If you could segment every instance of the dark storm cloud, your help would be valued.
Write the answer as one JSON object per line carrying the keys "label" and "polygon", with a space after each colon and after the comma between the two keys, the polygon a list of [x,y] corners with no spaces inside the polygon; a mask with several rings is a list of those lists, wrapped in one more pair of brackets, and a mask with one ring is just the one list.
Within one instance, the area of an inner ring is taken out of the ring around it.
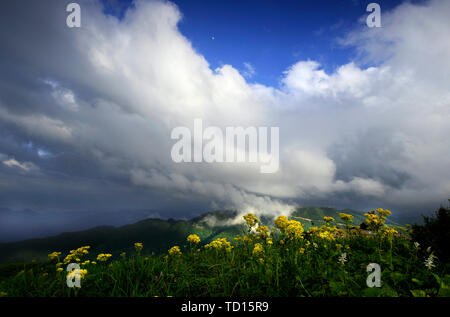
{"label": "dark storm cloud", "polygon": [[[93,214],[113,210],[158,210],[160,216],[189,217],[212,208],[230,208],[274,215],[288,212],[296,205],[333,205],[339,207],[365,208],[383,206],[399,212],[419,212],[442,201],[450,191],[449,160],[438,159],[449,155],[449,79],[442,75],[450,70],[450,55],[445,43],[423,35],[423,28],[430,30],[440,29],[442,38],[449,38],[449,4],[433,1],[426,6],[406,5],[383,15],[384,28],[376,31],[363,27],[347,36],[345,42],[375,60],[388,49],[390,54],[379,66],[364,69],[353,63],[342,65],[331,74],[325,73],[315,61],[300,61],[285,71],[280,88],[251,84],[230,64],[212,71],[206,60],[193,49],[190,42],[176,28],[182,14],[169,2],[140,1],[119,20],[113,16],[112,7],[103,7],[99,1],[79,1],[82,9],[82,27],[70,29],[65,24],[67,15],[64,1],[20,1],[1,2],[0,19],[5,26],[0,29],[0,205],[3,209],[3,225],[30,220],[36,225],[45,223],[63,227],[64,218],[69,224],[79,210],[92,210],[81,223],[101,224]],[[170,157],[171,146],[170,131],[177,126],[192,126],[194,118],[202,118],[206,123],[223,128],[229,126],[280,126],[280,172],[268,175],[259,174],[253,165],[175,164]],[[19,210],[35,211],[32,216],[23,217]],[[408,16],[419,16],[423,24],[417,24]],[[436,78],[429,74],[430,69],[439,74]],[[411,54],[416,47],[427,48]]]}

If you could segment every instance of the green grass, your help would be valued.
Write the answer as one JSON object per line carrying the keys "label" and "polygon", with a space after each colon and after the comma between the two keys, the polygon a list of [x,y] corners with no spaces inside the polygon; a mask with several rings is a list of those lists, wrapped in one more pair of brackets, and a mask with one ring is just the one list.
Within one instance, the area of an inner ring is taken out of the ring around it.
{"label": "green grass", "polygon": [[[142,296],[267,296],[271,297],[286,296],[449,296],[449,267],[447,263],[439,263],[431,270],[425,269],[424,258],[410,240],[405,236],[388,239],[377,235],[371,236],[361,235],[343,237],[334,241],[328,241],[312,237],[282,243],[276,240],[273,245],[263,243],[264,253],[256,255],[252,253],[256,241],[236,243],[231,251],[200,248],[186,245],[182,249],[182,255],[170,255],[145,256],[134,253],[123,258],[119,257],[105,263],[91,264],[84,266],[88,271],[81,288],[67,288],[66,283],[66,272],[56,272],[54,263],[9,264],[0,267],[0,293],[4,296],[111,296],[115,297]],[[382,288],[368,288],[366,284],[367,273],[366,268],[369,263],[378,263],[381,267]],[[347,262],[343,265],[338,262],[339,257],[343,252],[347,252]],[[300,252],[301,247],[305,249],[304,253]],[[317,242],[317,250],[313,245]],[[311,244],[306,246],[308,239]],[[341,249],[336,245],[342,245]]]}

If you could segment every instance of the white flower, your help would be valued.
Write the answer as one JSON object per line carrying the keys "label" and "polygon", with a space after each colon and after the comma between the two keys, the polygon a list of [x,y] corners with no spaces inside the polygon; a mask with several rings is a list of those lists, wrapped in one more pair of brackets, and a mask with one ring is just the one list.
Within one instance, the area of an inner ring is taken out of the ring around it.
{"label": "white flower", "polygon": [[431,251],[431,247],[428,247],[426,251],[428,253],[432,252]]}
{"label": "white flower", "polygon": [[345,264],[346,261],[347,263],[347,255],[345,252],[341,254],[339,258],[338,262],[343,265]]}
{"label": "white flower", "polygon": [[414,242],[414,246],[418,249],[419,249],[420,245],[418,242]]}
{"label": "white flower", "polygon": [[438,259],[437,258],[433,253],[424,261],[424,264],[428,270],[431,270],[434,266],[435,268],[434,259]]}

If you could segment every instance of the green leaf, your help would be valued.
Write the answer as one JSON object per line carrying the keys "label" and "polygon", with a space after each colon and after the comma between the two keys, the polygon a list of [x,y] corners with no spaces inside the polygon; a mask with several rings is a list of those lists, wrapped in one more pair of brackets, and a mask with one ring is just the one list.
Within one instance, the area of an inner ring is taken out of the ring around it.
{"label": "green leaf", "polygon": [[412,278],[411,281],[419,285],[420,286],[424,285],[423,284],[423,282],[415,278]]}
{"label": "green leaf", "polygon": [[450,297],[450,287],[447,285],[443,284],[439,290],[438,295],[440,297]]}
{"label": "green leaf", "polygon": [[431,273],[435,278],[438,284],[441,284],[441,280],[439,276],[436,274],[432,272]]}
{"label": "green leaf", "polygon": [[420,290],[410,290],[413,296],[416,297],[427,297],[426,293],[424,292],[426,291]]}

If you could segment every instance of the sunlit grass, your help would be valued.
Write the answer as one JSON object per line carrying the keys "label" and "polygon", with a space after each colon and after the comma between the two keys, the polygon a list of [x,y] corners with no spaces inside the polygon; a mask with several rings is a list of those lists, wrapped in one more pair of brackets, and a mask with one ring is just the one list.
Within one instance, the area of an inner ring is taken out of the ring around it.
{"label": "sunlit grass", "polygon": [[[165,254],[150,257],[143,254],[145,247],[142,243],[135,242],[135,253],[128,255],[124,253],[118,258],[113,258],[109,253],[91,254],[87,245],[66,253],[61,250],[50,253],[48,262],[23,265],[17,265],[1,269],[0,296],[160,296],[311,296],[449,296],[448,264],[439,262],[430,248],[425,255],[419,253],[419,246],[410,239],[408,228],[386,226],[385,221],[390,214],[388,210],[379,209],[366,213],[366,222],[369,232],[351,224],[352,216],[344,214],[339,215],[346,227],[339,228],[335,225],[336,220],[330,217],[324,217],[325,224],[305,231],[301,222],[282,216],[276,219],[272,228],[261,225],[258,218],[251,214],[244,216],[248,230],[230,241],[225,238],[219,238],[203,246],[198,235],[192,234],[187,237],[185,245],[174,246]],[[66,284],[66,266],[70,263],[78,263],[83,271],[80,288],[69,288]],[[369,288],[366,283],[368,274],[366,268],[369,263],[378,263],[381,267],[381,288]]]}

